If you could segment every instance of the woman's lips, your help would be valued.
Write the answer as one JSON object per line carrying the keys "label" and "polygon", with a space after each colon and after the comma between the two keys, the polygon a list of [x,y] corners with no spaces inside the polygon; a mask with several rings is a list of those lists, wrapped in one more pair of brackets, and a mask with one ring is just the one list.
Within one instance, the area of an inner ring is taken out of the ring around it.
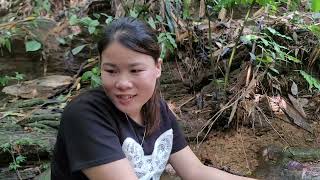
{"label": "woman's lips", "polygon": [[116,97],[120,104],[125,105],[129,104],[136,95],[116,95]]}

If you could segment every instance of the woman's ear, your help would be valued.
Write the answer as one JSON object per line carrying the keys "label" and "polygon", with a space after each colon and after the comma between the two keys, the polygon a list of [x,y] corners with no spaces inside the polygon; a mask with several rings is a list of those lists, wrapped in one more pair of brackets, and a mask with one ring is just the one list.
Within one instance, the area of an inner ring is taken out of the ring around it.
{"label": "woman's ear", "polygon": [[161,76],[161,72],[162,60],[161,58],[158,58],[158,62],[157,60],[156,65],[157,73],[156,71],[157,75],[157,79],[158,78]]}

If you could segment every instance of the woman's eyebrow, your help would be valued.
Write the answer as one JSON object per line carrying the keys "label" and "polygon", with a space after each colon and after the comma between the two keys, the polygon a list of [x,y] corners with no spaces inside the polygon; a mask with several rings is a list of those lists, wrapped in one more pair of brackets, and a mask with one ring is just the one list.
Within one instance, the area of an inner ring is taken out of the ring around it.
{"label": "woman's eyebrow", "polygon": [[129,67],[133,67],[143,65],[145,64],[137,62],[135,63],[133,63],[129,64]]}
{"label": "woman's eyebrow", "polygon": [[116,65],[111,63],[105,62],[107,63],[103,63],[102,66],[107,66],[116,67]]}

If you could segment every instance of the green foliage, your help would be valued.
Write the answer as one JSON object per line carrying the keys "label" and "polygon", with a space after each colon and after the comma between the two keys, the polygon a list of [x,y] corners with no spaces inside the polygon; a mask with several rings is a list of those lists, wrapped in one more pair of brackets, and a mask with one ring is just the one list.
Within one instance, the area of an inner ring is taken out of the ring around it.
{"label": "green foliage", "polygon": [[105,24],[109,24],[115,19],[113,17],[106,14],[105,13],[101,13],[102,16],[106,17]]}
{"label": "green foliage", "polygon": [[33,40],[25,42],[25,48],[27,52],[39,51],[37,50],[41,49],[41,45],[42,47],[41,43],[35,40]]}
{"label": "green foliage", "polygon": [[312,25],[308,26],[308,28],[313,34],[317,36],[318,39],[320,39],[320,25]]}
{"label": "green foliage", "polygon": [[15,140],[15,145],[23,145],[21,146],[26,145],[30,145],[35,144],[34,140],[30,138],[26,137],[27,138],[22,138],[17,140],[16,142]]}
{"label": "green foliage", "polygon": [[87,44],[83,44],[85,45],[81,45],[73,49],[71,50],[73,51],[71,51],[73,55],[75,55],[82,51],[83,48],[87,46]]}
{"label": "green foliage", "polygon": [[9,82],[13,80],[18,81],[18,83],[25,78],[25,75],[23,74],[18,73],[20,72],[15,72],[15,76],[10,76],[6,75],[4,76],[0,76],[0,86],[6,86]]}
{"label": "green foliage", "polygon": [[33,10],[35,13],[35,14],[39,16],[40,15],[43,13],[48,14],[51,12],[51,4],[49,0],[34,0],[35,5]]}
{"label": "green foliage", "polygon": [[[215,9],[221,9],[222,7],[229,8],[233,7],[237,5],[247,5],[252,4],[254,0],[212,0],[208,2],[215,7]],[[272,8],[276,8],[278,3],[283,1],[279,0],[255,0],[255,4],[256,3],[262,6],[271,6]]]}
{"label": "green foliage", "polygon": [[[1,32],[0,30],[0,46],[1,52],[2,52],[2,48],[5,47],[10,53],[12,49],[11,45],[11,41],[12,33],[10,31],[6,30],[5,30]],[[3,53],[0,54],[4,55],[3,54]]]}
{"label": "green foliage", "polygon": [[[291,56],[288,51],[290,51],[285,47],[280,45],[274,40],[280,40],[278,39],[282,38],[288,41],[292,41],[292,38],[282,34],[270,27],[268,27],[265,31],[260,33],[257,35],[246,35],[241,37],[240,39],[244,44],[248,44],[251,45],[255,42],[257,46],[258,47],[263,51],[258,55],[250,53],[251,59],[261,63],[271,68],[269,65],[273,63],[278,63],[282,61],[294,63],[301,63],[301,61],[295,57]],[[272,68],[272,71],[277,73],[276,69]]]}
{"label": "green foliage", "polygon": [[132,9],[130,9],[129,14],[129,16],[134,17],[132,18],[137,18],[139,14],[139,12],[134,8]]}
{"label": "green foliage", "polygon": [[191,3],[191,0],[183,0],[183,18],[186,19],[190,17],[190,12],[189,11]]}
{"label": "green foliage", "polygon": [[101,73],[100,68],[97,66],[93,68],[89,71],[87,71],[82,75],[81,80],[82,81],[90,81],[91,86],[92,88],[100,86],[102,84],[101,81],[100,75]]}
{"label": "green foliage", "polygon": [[0,86],[5,86],[9,83],[10,77],[6,75],[2,77],[0,75]]}
{"label": "green foliage", "polygon": [[9,164],[9,170],[15,170],[15,171],[19,168],[21,167],[21,163],[25,162],[26,161],[26,157],[21,155],[18,155],[14,160],[14,161]]}
{"label": "green foliage", "polygon": [[97,33],[96,31],[97,27],[101,24],[100,23],[97,19],[93,19],[87,16],[79,19],[76,15],[71,15],[71,17],[69,19],[69,24],[72,26],[76,25],[80,25],[86,27],[89,33],[92,34]]}
{"label": "green foliage", "polygon": [[319,92],[320,90],[320,82],[315,78],[310,75],[304,71],[302,70],[299,71],[300,73],[307,82],[308,82],[309,86],[309,90],[311,91],[313,87],[317,88]]}
{"label": "green foliage", "polygon": [[11,144],[9,143],[5,143],[1,145],[0,148],[1,148],[3,152],[10,152],[11,150]]}
{"label": "green foliage", "polygon": [[12,157],[12,161],[9,165],[9,169],[12,170],[16,170],[21,167],[21,164],[26,161],[26,157],[22,156],[23,155],[18,155],[16,158],[14,154],[13,144],[9,143],[4,143],[6,144],[2,144],[0,147],[1,148],[3,152],[8,152],[10,153]]}
{"label": "green foliage", "polygon": [[312,0],[312,10],[315,12],[319,12],[320,10],[320,1],[318,0]]}
{"label": "green foliage", "polygon": [[164,32],[160,33],[158,37],[158,41],[161,45],[161,50],[162,48],[160,58],[164,58],[167,51],[168,49],[172,54],[175,48],[176,50],[177,46],[177,45],[174,38],[172,37],[173,33],[167,32]]}

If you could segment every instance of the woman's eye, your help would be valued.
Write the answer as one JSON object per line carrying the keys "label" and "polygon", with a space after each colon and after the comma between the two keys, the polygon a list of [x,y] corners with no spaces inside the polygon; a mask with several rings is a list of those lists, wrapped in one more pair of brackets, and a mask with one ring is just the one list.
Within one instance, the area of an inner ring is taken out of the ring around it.
{"label": "woman's eye", "polygon": [[142,70],[131,70],[132,73],[138,73],[144,71]]}
{"label": "woman's eye", "polygon": [[117,72],[114,70],[104,70],[107,72],[111,74],[113,74]]}

